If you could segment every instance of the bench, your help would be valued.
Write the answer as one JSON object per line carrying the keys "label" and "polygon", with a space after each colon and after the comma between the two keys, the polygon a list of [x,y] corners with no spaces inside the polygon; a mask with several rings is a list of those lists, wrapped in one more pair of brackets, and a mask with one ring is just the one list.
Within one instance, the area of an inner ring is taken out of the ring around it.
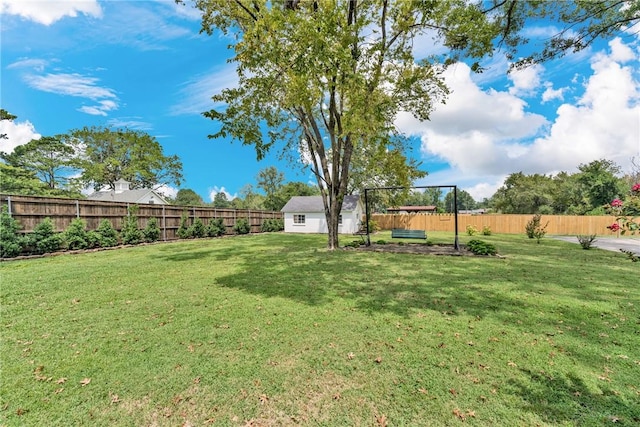
{"label": "bench", "polygon": [[392,229],[391,238],[397,238],[420,239],[426,239],[426,232],[423,230],[417,230],[397,229]]}

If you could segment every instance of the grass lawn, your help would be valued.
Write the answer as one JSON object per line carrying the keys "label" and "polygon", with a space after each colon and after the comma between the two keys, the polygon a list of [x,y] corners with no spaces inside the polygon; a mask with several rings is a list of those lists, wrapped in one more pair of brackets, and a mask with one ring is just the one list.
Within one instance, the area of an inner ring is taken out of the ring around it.
{"label": "grass lawn", "polygon": [[[575,244],[546,239],[539,244],[522,236],[497,235],[478,238],[495,244],[503,258],[427,256],[353,251],[325,251],[325,236],[270,234],[170,243],[109,251],[0,263],[1,345],[0,425],[16,426],[71,425],[112,426],[293,425],[432,426],[638,425],[640,418],[640,269],[621,254],[594,249],[585,251]],[[436,243],[453,240],[445,235],[433,233]]]}

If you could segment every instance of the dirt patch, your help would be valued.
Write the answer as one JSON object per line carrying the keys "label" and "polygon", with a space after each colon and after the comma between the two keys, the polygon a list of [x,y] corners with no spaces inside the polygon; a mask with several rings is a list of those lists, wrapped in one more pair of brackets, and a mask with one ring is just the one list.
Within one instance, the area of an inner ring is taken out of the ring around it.
{"label": "dirt patch", "polygon": [[411,254],[432,255],[457,256],[478,256],[467,249],[464,245],[460,244],[457,250],[453,244],[436,244],[432,245],[417,243],[408,243],[402,244],[396,243],[378,244],[372,242],[370,246],[362,245],[358,247],[344,247],[345,250],[371,251],[376,252],[405,253]]}

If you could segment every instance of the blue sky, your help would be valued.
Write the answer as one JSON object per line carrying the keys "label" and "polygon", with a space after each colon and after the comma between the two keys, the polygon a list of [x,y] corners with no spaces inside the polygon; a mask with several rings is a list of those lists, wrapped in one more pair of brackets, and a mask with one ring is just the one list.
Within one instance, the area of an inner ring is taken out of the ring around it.
{"label": "blue sky", "polygon": [[[208,201],[220,190],[232,197],[246,184],[255,184],[257,171],[273,165],[285,173],[287,180],[313,182],[309,171],[279,159],[277,150],[258,163],[253,148],[221,139],[211,141],[206,136],[216,130],[215,123],[200,114],[214,106],[209,98],[223,88],[234,86],[236,81],[227,39],[200,34],[199,13],[194,8],[175,5],[173,0],[136,1],[120,0],[0,0],[1,25],[0,84],[0,106],[19,117],[14,123],[2,122],[2,130],[10,139],[0,142],[0,150],[8,151],[41,135],[54,135],[85,126],[123,126],[148,132],[157,138],[167,155],[177,154],[183,163],[184,181],[180,188],[191,188]],[[630,171],[632,158],[640,159],[640,39],[632,30],[614,39],[603,41],[583,52],[507,75],[508,61],[499,53],[485,62],[486,72],[475,76],[464,63],[454,65],[444,73],[452,92],[445,105],[441,105],[424,124],[403,113],[397,117],[396,127],[412,137],[415,155],[430,174],[415,185],[458,185],[480,200],[491,195],[511,172],[540,173],[575,172],[579,164],[606,157]],[[552,26],[539,26],[526,29],[531,38],[545,38],[558,31]],[[434,49],[427,38],[416,42],[417,54],[430,52]],[[178,190],[170,187],[162,189],[170,196]]]}

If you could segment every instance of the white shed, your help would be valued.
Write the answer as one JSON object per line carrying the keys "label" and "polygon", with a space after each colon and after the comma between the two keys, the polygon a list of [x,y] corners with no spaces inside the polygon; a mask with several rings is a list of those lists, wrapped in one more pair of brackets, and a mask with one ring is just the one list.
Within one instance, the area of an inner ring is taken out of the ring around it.
{"label": "white shed", "polygon": [[[284,214],[285,232],[296,233],[328,233],[328,229],[324,209],[322,198],[321,196],[293,196],[281,210]],[[341,212],[338,232],[342,234],[352,234],[358,231],[364,214],[364,207],[360,199],[359,195],[346,195],[344,198]]]}

